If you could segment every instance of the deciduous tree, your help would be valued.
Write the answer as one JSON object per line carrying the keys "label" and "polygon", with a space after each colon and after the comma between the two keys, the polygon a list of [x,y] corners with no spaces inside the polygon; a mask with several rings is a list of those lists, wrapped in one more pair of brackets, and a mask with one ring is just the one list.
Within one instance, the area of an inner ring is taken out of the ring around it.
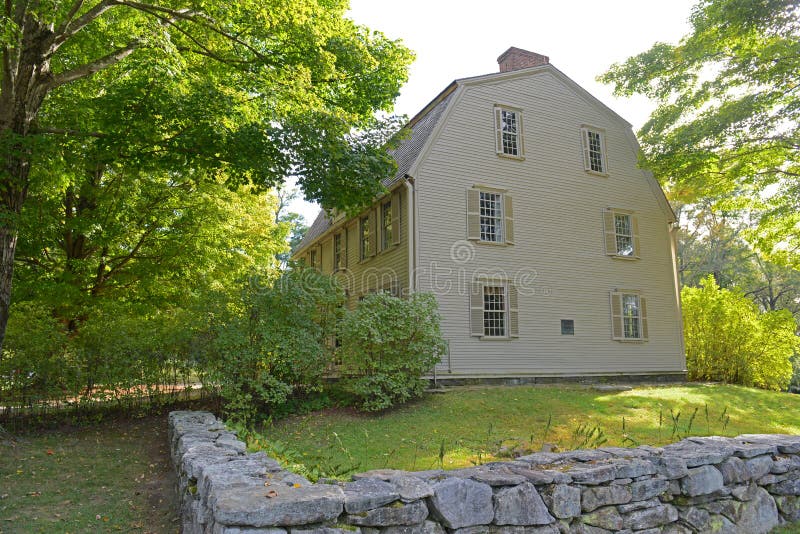
{"label": "deciduous tree", "polygon": [[[346,0],[216,1],[187,2],[180,0],[141,2],[130,0],[58,1],[8,0],[0,17],[0,226],[0,348],[8,319],[12,274],[22,208],[33,188],[74,187],[57,168],[77,146],[82,153],[88,141],[94,156],[85,161],[100,165],[101,181],[111,166],[124,159],[126,167],[160,174],[180,172],[184,178],[217,179],[219,171],[232,186],[249,183],[268,188],[280,183],[287,174],[297,174],[305,195],[327,207],[352,208],[380,190],[380,178],[390,171],[392,162],[379,145],[390,132],[374,119],[375,110],[390,110],[412,56],[404,46],[345,19]],[[80,170],[90,176],[96,169],[89,165]],[[373,129],[374,135],[356,133]]]}
{"label": "deciduous tree", "polygon": [[700,0],[690,15],[691,31],[676,45],[657,43],[649,50],[611,67],[599,80],[614,85],[616,95],[642,94],[656,101],[658,106],[639,133],[644,153],[644,162],[666,186],[672,199],[688,202],[704,199],[723,199],[736,205],[757,209],[761,215],[758,229],[749,236],[751,242],[764,255],[800,268],[800,258],[797,253],[800,241],[800,92],[800,2],[796,0]]}

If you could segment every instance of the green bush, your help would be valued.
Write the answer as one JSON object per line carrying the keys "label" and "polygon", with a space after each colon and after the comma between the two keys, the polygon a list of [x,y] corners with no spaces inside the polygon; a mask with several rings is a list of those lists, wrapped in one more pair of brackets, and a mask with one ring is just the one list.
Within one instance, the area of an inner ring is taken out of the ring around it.
{"label": "green bush", "polygon": [[342,312],[344,293],[333,278],[319,274],[314,269],[292,269],[266,286],[251,285],[244,291],[241,303],[216,329],[208,378],[220,391],[229,419],[251,426],[259,415],[286,403],[291,396],[322,390],[322,378],[332,362],[332,343],[337,319]]}
{"label": "green bush", "polygon": [[790,359],[798,347],[798,338],[795,334],[796,324],[792,314],[787,310],[761,312],[752,301],[742,294],[718,287],[711,275],[701,282],[701,287],[684,287],[681,293],[688,372],[690,380],[712,380],[776,390],[786,389],[792,375],[792,364]]}
{"label": "green bush", "polygon": [[12,305],[0,366],[0,398],[17,399],[28,396],[46,397],[51,395],[59,396],[65,391],[72,391],[76,386],[78,371],[76,363],[70,358],[66,348],[68,339],[64,328],[45,307],[31,302],[19,302]]}
{"label": "green bush", "polygon": [[340,347],[337,353],[341,361],[342,386],[355,397],[360,408],[369,411],[382,410],[421,395],[427,385],[420,377],[429,372],[438,361],[445,347],[440,330],[440,320],[434,295],[423,293],[413,294],[406,300],[379,293],[367,296],[353,312],[348,313],[339,330]]}

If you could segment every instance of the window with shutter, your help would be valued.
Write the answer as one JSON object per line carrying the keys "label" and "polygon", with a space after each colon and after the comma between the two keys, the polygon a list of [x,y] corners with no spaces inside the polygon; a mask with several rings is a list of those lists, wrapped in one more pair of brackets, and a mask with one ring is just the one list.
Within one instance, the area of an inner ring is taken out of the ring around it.
{"label": "window with shutter", "polygon": [[400,242],[400,236],[401,206],[401,196],[399,192],[395,192],[392,196],[391,207],[391,238],[392,236],[391,243],[397,246]]}
{"label": "window with shutter", "polygon": [[611,296],[612,339],[622,341],[642,341],[648,339],[646,300],[638,292],[614,291]]}
{"label": "window with shutter", "polygon": [[514,285],[505,282],[491,281],[472,282],[470,298],[470,315],[471,335],[483,338],[519,338],[519,324],[518,293]]}
{"label": "window with shutter", "polygon": [[392,216],[393,212],[392,207],[392,201],[382,203],[381,208],[381,251],[387,250],[393,242],[392,234],[394,226],[393,227]]}
{"label": "window with shutter", "polygon": [[605,238],[606,254],[618,257],[627,258],[639,258],[639,233],[638,218],[633,212],[608,208],[604,212],[604,232]]}
{"label": "window with shutter", "polygon": [[343,238],[342,233],[336,233],[333,238],[333,249],[334,271],[340,270],[344,268],[343,263]]}
{"label": "window with shutter", "polygon": [[605,135],[603,130],[593,127],[585,126],[581,128],[581,135],[582,139],[584,167],[587,172],[603,175],[607,174],[607,168],[605,142]]}
{"label": "window with shutter", "polygon": [[496,141],[496,151],[499,155],[508,156],[521,159],[524,153],[523,146],[523,136],[522,113],[520,110],[497,105],[494,109]]}
{"label": "window with shutter", "polygon": [[364,260],[370,255],[369,248],[369,237],[370,229],[369,218],[370,217],[366,216],[361,217],[359,222],[360,250],[360,260]]}
{"label": "window with shutter", "polygon": [[369,229],[368,233],[369,249],[369,256],[373,256],[377,253],[378,243],[378,209],[372,209],[369,213]]}
{"label": "window with shutter", "polygon": [[488,243],[509,244],[514,244],[514,222],[512,196],[502,190],[483,189],[477,186],[467,190],[467,239]]}

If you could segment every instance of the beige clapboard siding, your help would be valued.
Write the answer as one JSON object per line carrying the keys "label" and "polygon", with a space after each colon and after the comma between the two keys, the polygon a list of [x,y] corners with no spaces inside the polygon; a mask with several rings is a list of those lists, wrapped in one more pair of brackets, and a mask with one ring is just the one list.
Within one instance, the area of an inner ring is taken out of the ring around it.
{"label": "beige clapboard siding", "polygon": [[[636,168],[636,154],[623,124],[596,105],[590,103],[548,72],[497,83],[464,87],[416,172],[419,208],[419,288],[437,292],[444,332],[450,346],[450,364],[454,374],[579,374],[613,372],[660,372],[684,370],[666,214],[661,209],[641,171]],[[470,336],[468,287],[474,271],[489,272],[502,268],[512,280],[522,272],[534,277],[532,290],[519,289],[520,338],[512,341],[484,341]],[[474,244],[474,261],[460,265],[449,257],[455,242],[466,239],[466,189],[476,184],[508,190],[514,200],[515,246]],[[609,293],[616,288],[640,290],[647,300],[649,341],[642,343],[612,341]],[[605,255],[603,210],[608,207],[634,211],[638,217],[641,260],[630,261]],[[496,156],[493,108],[497,102],[523,109],[526,159],[519,161]],[[604,130],[609,177],[600,177],[584,172],[580,126],[587,124]],[[575,320],[575,336],[560,335],[561,318]]]}
{"label": "beige clapboard siding", "polygon": [[[360,232],[359,221],[368,211],[347,221],[345,226],[346,237],[343,232],[343,249],[347,253],[346,268],[336,273],[336,277],[348,292],[348,306],[352,308],[356,305],[359,297],[371,291],[382,289],[394,281],[401,291],[408,288],[408,226],[406,205],[407,201],[405,187],[395,190],[394,202],[400,197],[400,239],[383,251],[379,251],[362,262],[360,258]],[[322,239],[323,253],[327,250],[329,259],[324,263],[323,273],[329,274],[333,272],[333,236],[335,232],[331,232]],[[388,199],[384,197],[381,201],[372,206],[369,210],[375,210],[376,225],[379,229],[379,206]],[[380,237],[376,234],[374,243],[380,246]]]}

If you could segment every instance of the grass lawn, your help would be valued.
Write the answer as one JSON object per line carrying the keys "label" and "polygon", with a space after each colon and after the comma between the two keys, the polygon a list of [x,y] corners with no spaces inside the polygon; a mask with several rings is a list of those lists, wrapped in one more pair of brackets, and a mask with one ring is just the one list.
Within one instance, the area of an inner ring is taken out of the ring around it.
{"label": "grass lawn", "polygon": [[279,421],[263,430],[264,440],[251,439],[250,448],[264,448],[287,463],[301,463],[310,468],[317,467],[318,474],[328,476],[378,468],[417,470],[461,467],[498,459],[501,449],[540,450],[544,442],[554,444],[561,449],[586,448],[599,445],[630,446],[637,444],[663,445],[689,435],[718,435],[733,436],[745,433],[779,433],[800,434],[800,396],[736,386],[691,384],[676,386],[639,387],[626,391],[602,391],[584,386],[546,386],[490,387],[452,390],[441,394],[432,394],[417,402],[377,415],[363,415],[349,410],[333,409]]}
{"label": "grass lawn", "polygon": [[178,531],[175,506],[172,470],[168,453],[166,415],[135,420],[109,421],[95,425],[16,436],[0,435],[0,533],[77,533],[112,532],[169,533]]}

